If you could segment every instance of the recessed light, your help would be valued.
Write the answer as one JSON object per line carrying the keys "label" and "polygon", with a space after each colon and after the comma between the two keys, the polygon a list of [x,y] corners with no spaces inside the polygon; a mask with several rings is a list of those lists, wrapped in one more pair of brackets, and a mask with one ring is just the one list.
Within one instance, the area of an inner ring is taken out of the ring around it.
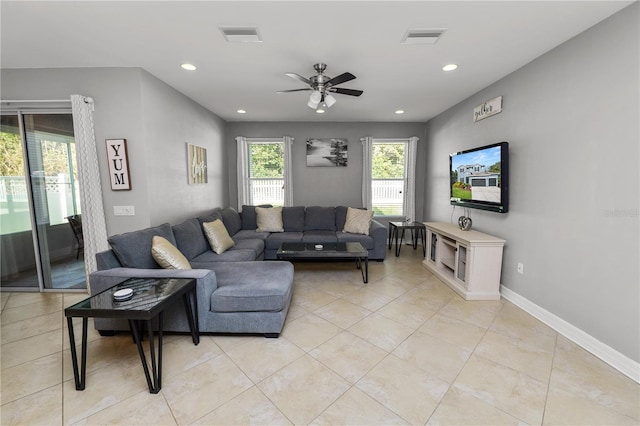
{"label": "recessed light", "polygon": [[241,114],[245,114],[246,112],[246,110],[240,109],[239,110],[238,108],[237,113]]}
{"label": "recessed light", "polygon": [[396,109],[395,114],[404,114],[404,110],[397,110]]}
{"label": "recessed light", "polygon": [[183,63],[181,66],[182,68],[186,70],[193,71],[197,69],[198,68],[194,65],[189,63]]}
{"label": "recessed light", "polygon": [[442,70],[443,69],[445,71],[452,71],[458,68],[458,65],[454,64],[450,64],[443,66]]}
{"label": "recessed light", "polygon": [[323,109],[318,109],[317,108],[316,113],[321,114],[325,112]]}

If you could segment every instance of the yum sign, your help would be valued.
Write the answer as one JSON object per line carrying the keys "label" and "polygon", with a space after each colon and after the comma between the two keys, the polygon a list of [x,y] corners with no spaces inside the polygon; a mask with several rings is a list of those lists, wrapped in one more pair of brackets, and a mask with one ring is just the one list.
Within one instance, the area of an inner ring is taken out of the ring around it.
{"label": "yum sign", "polygon": [[499,113],[502,111],[502,96],[499,96],[488,101],[474,108],[474,122],[481,120]]}
{"label": "yum sign", "polygon": [[107,155],[109,167],[109,171],[111,186],[111,190],[130,190],[131,188],[129,173],[129,168],[127,154],[126,139],[106,139],[107,151]]}

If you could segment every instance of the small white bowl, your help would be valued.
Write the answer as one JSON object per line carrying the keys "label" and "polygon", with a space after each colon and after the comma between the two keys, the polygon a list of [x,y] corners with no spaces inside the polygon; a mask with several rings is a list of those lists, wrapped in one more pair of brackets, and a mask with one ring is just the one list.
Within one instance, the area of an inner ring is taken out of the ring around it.
{"label": "small white bowl", "polygon": [[133,290],[130,288],[124,288],[126,289],[121,289],[113,293],[113,298],[118,301],[126,300],[132,297],[133,295]]}

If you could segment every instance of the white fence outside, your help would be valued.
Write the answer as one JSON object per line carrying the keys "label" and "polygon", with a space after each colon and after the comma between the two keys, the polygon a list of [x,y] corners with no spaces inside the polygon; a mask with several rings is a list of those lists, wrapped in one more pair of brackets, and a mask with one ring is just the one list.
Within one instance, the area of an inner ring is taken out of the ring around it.
{"label": "white fence outside", "polygon": [[404,185],[404,180],[391,180],[387,179],[383,180],[374,180],[372,182],[372,205],[377,214],[381,214],[391,216],[403,216]]}
{"label": "white fence outside", "polygon": [[263,204],[282,205],[284,204],[284,179],[251,179],[250,183],[252,199],[252,204],[257,205]]}

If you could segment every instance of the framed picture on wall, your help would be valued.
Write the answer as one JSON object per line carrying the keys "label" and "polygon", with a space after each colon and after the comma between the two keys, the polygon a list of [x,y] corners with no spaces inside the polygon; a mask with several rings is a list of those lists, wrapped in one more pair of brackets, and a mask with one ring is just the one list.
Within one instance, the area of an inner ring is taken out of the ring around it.
{"label": "framed picture on wall", "polygon": [[348,142],[346,138],[309,138],[306,145],[307,159],[307,166],[312,167],[346,167],[348,162]]}
{"label": "framed picture on wall", "polygon": [[208,183],[207,164],[207,152],[206,148],[201,147],[187,143],[188,174],[188,184],[204,184]]}
{"label": "framed picture on wall", "polygon": [[127,147],[125,139],[106,139],[107,156],[109,167],[110,181],[112,190],[131,190],[131,183],[129,173],[129,169]]}

